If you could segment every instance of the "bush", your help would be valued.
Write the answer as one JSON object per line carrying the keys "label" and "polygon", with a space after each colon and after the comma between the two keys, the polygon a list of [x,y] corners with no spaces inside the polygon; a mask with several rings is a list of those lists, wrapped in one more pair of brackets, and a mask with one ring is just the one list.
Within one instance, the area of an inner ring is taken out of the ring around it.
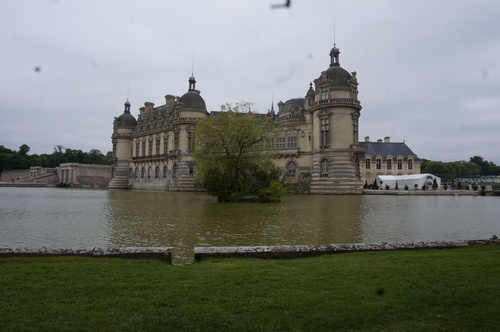
{"label": "bush", "polygon": [[287,192],[286,188],[282,182],[277,180],[272,180],[267,187],[261,189],[258,193],[259,200],[263,202],[279,202],[281,201],[281,197],[287,194]]}

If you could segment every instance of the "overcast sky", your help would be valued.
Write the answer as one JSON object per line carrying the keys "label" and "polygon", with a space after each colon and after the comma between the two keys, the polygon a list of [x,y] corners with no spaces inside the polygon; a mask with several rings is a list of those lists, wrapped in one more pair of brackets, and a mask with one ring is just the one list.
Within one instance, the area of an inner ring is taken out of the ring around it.
{"label": "overcast sky", "polygon": [[500,165],[500,1],[378,0],[292,0],[290,8],[271,9],[271,4],[284,4],[285,0],[170,1],[78,0],[66,1],[20,0],[14,1],[0,0],[0,144],[16,151],[22,143],[31,146],[30,154],[52,153],[55,145],[86,151],[96,148],[105,153],[110,150],[113,119],[123,113],[123,105],[128,96],[135,117],[146,100],[162,106],[166,93],[180,96],[186,92],[192,69],[209,111],[218,110],[221,104],[248,101],[254,103],[253,110],[263,114],[280,101],[305,96],[310,83],[329,67],[329,53],[335,41],[340,50],[340,64],[345,70],[357,72],[362,109],[359,124],[360,141],[367,135],[372,141],[389,135],[392,141],[404,141],[421,158],[444,161],[469,160],[474,154]]}

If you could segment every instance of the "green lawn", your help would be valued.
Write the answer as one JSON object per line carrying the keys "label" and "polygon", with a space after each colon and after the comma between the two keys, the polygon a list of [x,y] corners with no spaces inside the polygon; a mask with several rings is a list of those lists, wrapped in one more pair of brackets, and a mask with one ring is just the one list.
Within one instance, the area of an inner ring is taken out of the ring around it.
{"label": "green lawn", "polygon": [[20,257],[0,258],[0,331],[279,331],[499,331],[500,325],[500,246],[482,246],[455,249],[370,252],[360,252],[286,260],[236,259],[209,259],[182,267],[169,265],[160,259],[138,259],[63,257]]}

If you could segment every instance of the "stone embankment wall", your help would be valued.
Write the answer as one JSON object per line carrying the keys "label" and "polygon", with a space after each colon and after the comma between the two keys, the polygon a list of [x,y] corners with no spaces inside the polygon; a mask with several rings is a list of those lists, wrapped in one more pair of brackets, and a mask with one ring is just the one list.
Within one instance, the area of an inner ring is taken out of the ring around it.
{"label": "stone embankment wall", "polygon": [[98,248],[76,249],[48,248],[42,247],[44,248],[0,248],[0,257],[5,256],[76,256],[99,257],[136,258],[146,258],[148,257],[161,258],[171,262],[172,254],[172,247],[134,247],[112,248]]}
{"label": "stone embankment wall", "polygon": [[[256,246],[228,247],[194,247],[194,258],[198,260],[210,257],[218,258],[237,257],[250,257],[270,259],[281,258],[293,258],[361,251],[427,249],[465,247],[479,245],[500,245],[500,240],[459,240],[455,241],[436,241],[395,243],[363,243],[341,244],[311,245]],[[25,256],[75,256],[98,257],[141,258],[160,258],[172,263],[173,247],[124,247],[122,248],[101,248],[79,249],[41,248],[0,248],[0,257]]]}

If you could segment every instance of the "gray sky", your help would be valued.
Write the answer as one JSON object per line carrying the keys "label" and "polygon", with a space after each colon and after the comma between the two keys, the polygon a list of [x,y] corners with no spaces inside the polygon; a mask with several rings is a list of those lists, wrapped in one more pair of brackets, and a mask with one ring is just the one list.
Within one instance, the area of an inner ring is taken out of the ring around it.
{"label": "gray sky", "polygon": [[56,145],[86,151],[95,148],[105,153],[110,150],[113,118],[122,114],[127,95],[135,117],[146,100],[162,106],[165,94],[182,95],[187,91],[193,63],[197,86],[210,112],[226,102],[251,101],[255,112],[265,113],[271,106],[273,95],[276,110],[278,101],[305,96],[310,82],[329,66],[329,53],[335,41],[341,52],[340,63],[344,69],[358,72],[359,96],[362,106],[359,130],[361,141],[366,135],[375,140],[389,135],[392,141],[404,141],[421,158],[444,161],[467,160],[475,154],[500,165],[500,18],[500,1],[421,0],[417,1],[389,0],[292,0],[291,8],[271,9],[271,4],[284,4],[285,0],[169,1],[80,0],[64,1],[22,0],[14,1],[0,0],[0,145],[17,150],[22,143],[31,146],[30,154],[51,153]]}

